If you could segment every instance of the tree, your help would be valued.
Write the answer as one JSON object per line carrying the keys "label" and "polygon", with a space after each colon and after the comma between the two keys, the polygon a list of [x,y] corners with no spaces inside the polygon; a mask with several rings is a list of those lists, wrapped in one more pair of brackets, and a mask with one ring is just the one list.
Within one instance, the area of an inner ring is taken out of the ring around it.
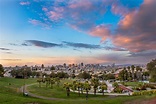
{"label": "tree", "polygon": [[128,66],[127,69],[130,70],[130,66]]}
{"label": "tree", "polygon": [[3,77],[4,73],[4,69],[2,64],[0,64],[0,77]]}
{"label": "tree", "polygon": [[74,79],[76,77],[74,73],[70,76],[70,77]]}
{"label": "tree", "polygon": [[80,83],[81,87],[81,94],[83,94],[84,84],[82,83]]}
{"label": "tree", "polygon": [[73,89],[74,93],[77,88],[77,81],[73,81],[72,86],[72,91]]}
{"label": "tree", "polygon": [[124,81],[128,79],[128,71],[124,68],[123,70],[119,72],[119,79]]}
{"label": "tree", "polygon": [[83,66],[84,65],[82,61],[81,66]]}
{"label": "tree", "polygon": [[79,95],[80,97],[80,95],[81,83],[79,82],[77,82],[77,86]]}
{"label": "tree", "polygon": [[41,87],[41,85],[42,79],[40,78],[36,81],[39,83],[39,87]]}
{"label": "tree", "polygon": [[135,66],[133,64],[131,67],[132,73],[132,75],[133,81],[135,77],[134,72]]}
{"label": "tree", "polygon": [[55,84],[55,79],[53,78],[51,78],[50,81],[51,88],[53,88],[53,84]]}
{"label": "tree", "polygon": [[50,83],[50,77],[46,77],[45,79],[46,85],[47,88]]}
{"label": "tree", "polygon": [[57,84],[58,88],[60,84],[60,78],[58,77],[56,77],[55,80]]}
{"label": "tree", "polygon": [[51,72],[50,76],[51,78],[55,78],[56,76],[57,75],[53,72]]}
{"label": "tree", "polygon": [[149,70],[150,76],[150,81],[152,82],[156,82],[156,59],[153,60],[147,64],[147,69]]}
{"label": "tree", "polygon": [[42,64],[41,66],[42,70],[44,68],[44,64]]}
{"label": "tree", "polygon": [[105,74],[107,75],[103,74],[103,79],[107,80],[111,79],[115,79],[115,78],[114,74],[108,73],[110,74]]}
{"label": "tree", "polygon": [[140,78],[140,74],[139,71],[141,70],[140,66],[136,66],[136,72],[137,80],[141,79]]}
{"label": "tree", "polygon": [[103,83],[100,84],[100,87],[102,91],[102,92],[104,96],[104,90],[107,90],[107,84],[103,82]]}
{"label": "tree", "polygon": [[84,84],[84,88],[86,91],[86,101],[88,98],[88,93],[91,88],[91,86],[87,80]]}
{"label": "tree", "polygon": [[26,67],[24,68],[23,66],[22,68],[17,70],[13,69],[11,72],[11,75],[16,78],[20,78],[29,77],[33,75],[33,73],[30,68]]}
{"label": "tree", "polygon": [[156,59],[153,60],[148,63],[147,64],[147,68],[150,72],[154,70],[155,69],[152,69],[156,67]]}
{"label": "tree", "polygon": [[60,78],[68,78],[70,76],[66,73],[62,72],[58,72],[56,76]]}
{"label": "tree", "polygon": [[92,79],[91,80],[91,85],[93,86],[94,90],[94,95],[96,95],[96,91],[99,85],[99,79],[95,78],[94,78]]}
{"label": "tree", "polygon": [[56,69],[55,68],[53,65],[50,69],[51,71]]}
{"label": "tree", "polygon": [[69,83],[64,83],[64,87],[66,90],[68,98],[70,95],[70,90],[71,84]]}
{"label": "tree", "polygon": [[143,73],[143,79],[146,80],[147,80],[147,77],[149,77],[149,73],[150,72],[146,71],[144,72]]}
{"label": "tree", "polygon": [[125,72],[124,70],[123,70],[119,72],[119,79],[123,81],[125,80],[125,74],[124,76]]}
{"label": "tree", "polygon": [[84,72],[79,74],[78,77],[81,78],[86,79],[90,79],[91,77],[91,75],[85,71]]}
{"label": "tree", "polygon": [[119,86],[117,82],[114,82],[113,85],[113,87],[118,88]]}

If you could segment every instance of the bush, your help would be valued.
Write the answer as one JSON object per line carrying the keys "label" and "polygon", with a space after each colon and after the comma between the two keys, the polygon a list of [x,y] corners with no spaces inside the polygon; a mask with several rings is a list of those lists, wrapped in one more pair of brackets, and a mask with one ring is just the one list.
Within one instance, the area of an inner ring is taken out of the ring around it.
{"label": "bush", "polygon": [[147,95],[156,94],[156,90],[152,90],[148,91],[145,91],[135,92],[134,91],[132,95],[135,96],[143,95]]}
{"label": "bush", "polygon": [[122,93],[123,90],[120,88],[118,87],[114,89],[114,92],[118,93]]}

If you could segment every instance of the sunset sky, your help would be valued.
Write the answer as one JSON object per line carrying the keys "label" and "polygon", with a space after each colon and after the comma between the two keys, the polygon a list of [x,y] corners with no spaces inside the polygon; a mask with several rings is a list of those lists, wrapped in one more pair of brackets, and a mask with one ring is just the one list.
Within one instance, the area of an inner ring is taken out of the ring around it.
{"label": "sunset sky", "polygon": [[0,0],[0,62],[3,66],[28,65],[39,65],[43,64],[47,65],[68,63],[79,63],[84,62],[85,64],[89,63],[110,64],[114,63],[119,64],[145,64],[155,58],[156,58],[156,0]]}

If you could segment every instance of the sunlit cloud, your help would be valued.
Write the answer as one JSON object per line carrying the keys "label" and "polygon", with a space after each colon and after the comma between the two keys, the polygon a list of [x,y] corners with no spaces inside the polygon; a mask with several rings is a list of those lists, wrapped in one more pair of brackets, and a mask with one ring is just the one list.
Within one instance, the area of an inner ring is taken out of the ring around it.
{"label": "sunlit cloud", "polygon": [[156,14],[152,14],[155,12],[156,6],[156,1],[154,0],[150,0],[150,2],[146,2],[149,0],[145,0],[143,4],[141,5],[140,9],[129,13],[119,22],[119,24],[116,35],[113,38],[113,43],[118,46],[126,48],[131,51],[134,52],[139,52],[149,50],[155,50],[156,48],[156,38],[155,33],[156,35],[156,28],[155,30],[156,24]]}

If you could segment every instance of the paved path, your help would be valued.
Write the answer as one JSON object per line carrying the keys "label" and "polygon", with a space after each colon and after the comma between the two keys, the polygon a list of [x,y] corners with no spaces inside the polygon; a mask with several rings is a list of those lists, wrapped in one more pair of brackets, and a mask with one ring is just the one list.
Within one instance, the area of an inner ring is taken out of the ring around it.
{"label": "paved path", "polygon": [[[47,100],[65,100],[63,99],[50,97],[46,97],[38,95],[31,93],[27,90],[27,87],[30,86],[37,84],[38,83],[32,83],[34,84],[25,85],[25,92],[28,93],[28,96],[35,97],[35,98],[39,98]],[[23,90],[24,86],[23,85],[20,89],[20,90],[23,94]]]}
{"label": "paved path", "polygon": [[[126,93],[103,93],[105,94],[103,95],[115,96],[126,96],[124,95],[128,96],[130,94]],[[96,95],[102,95],[104,94],[100,93],[96,93]],[[71,92],[79,93],[77,92],[79,91],[75,91],[71,90]],[[95,94],[93,92],[89,92],[88,94],[93,94],[91,95]]]}
{"label": "paved path", "polygon": [[[32,83],[34,84],[25,85],[25,91],[24,92],[28,93],[29,96],[42,99],[51,100],[64,100],[66,99],[56,98],[50,97],[46,97],[34,94],[29,92],[27,88],[29,86],[31,86],[36,84],[38,83]],[[113,97],[118,96],[129,95],[126,93],[122,94],[114,93],[106,93],[103,95],[109,95],[109,98],[115,98]],[[23,90],[24,86],[23,85],[20,89],[20,90],[23,94]],[[102,93],[96,93],[96,95],[102,95]],[[95,94],[90,92],[89,92],[89,94]],[[78,91],[74,91],[77,93],[78,93]],[[72,91],[72,90],[71,89],[71,91]]]}

